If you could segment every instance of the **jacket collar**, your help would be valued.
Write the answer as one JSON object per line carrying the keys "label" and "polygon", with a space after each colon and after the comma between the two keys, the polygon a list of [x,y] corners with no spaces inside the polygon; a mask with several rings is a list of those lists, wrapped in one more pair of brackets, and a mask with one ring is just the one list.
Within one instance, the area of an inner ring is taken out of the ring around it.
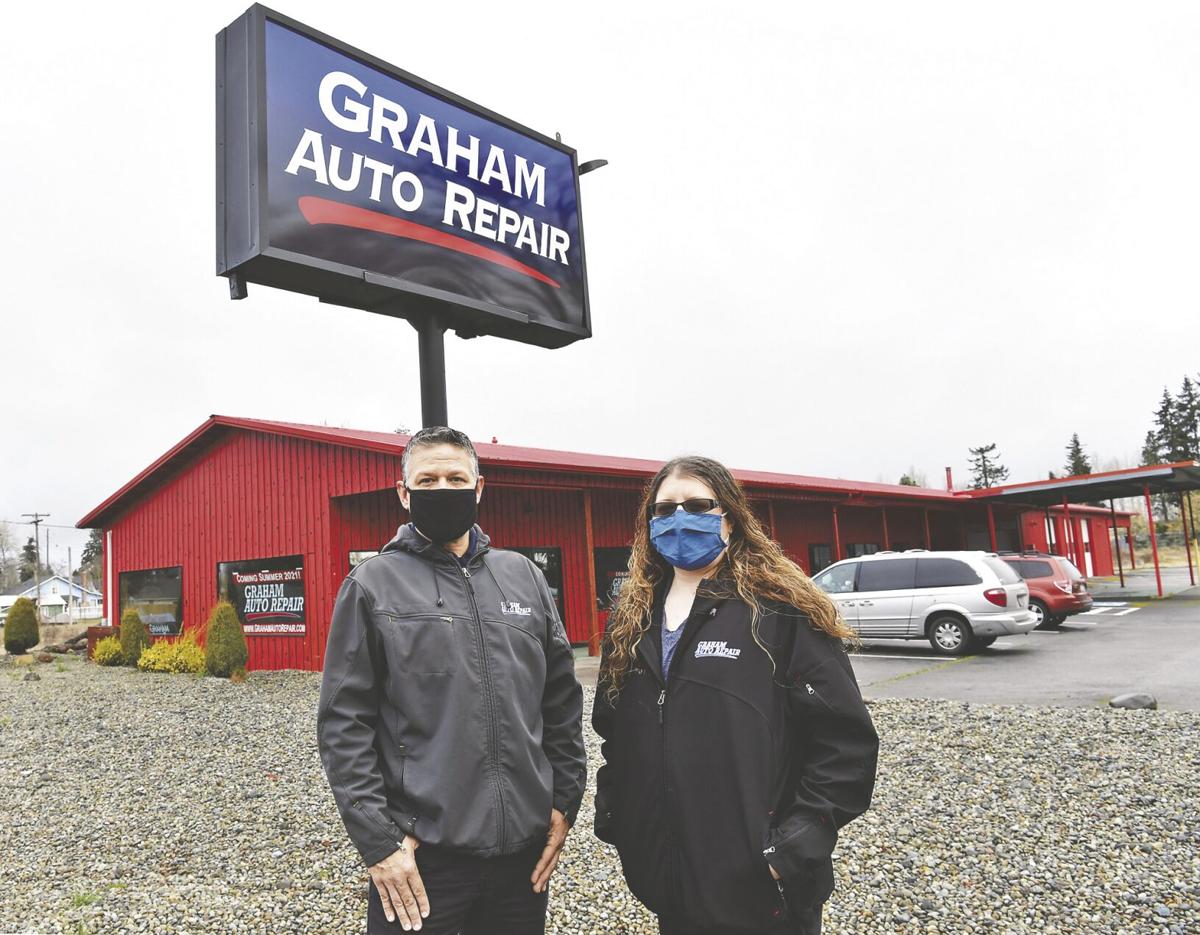
{"label": "jacket collar", "polygon": [[[410,521],[400,526],[395,535],[383,548],[381,552],[398,551],[407,551],[421,556],[426,559],[439,561],[450,560],[457,561],[457,557],[439,545],[434,543],[419,532]],[[490,538],[476,523],[473,527],[476,538],[475,555],[490,547]]]}
{"label": "jacket collar", "polygon": [[[701,579],[688,619],[684,622],[686,640],[688,627],[694,631],[696,624],[715,614],[726,601],[737,596],[732,578],[723,565],[712,578]],[[662,681],[661,628],[666,596],[675,577],[672,569],[655,588],[655,596],[646,630],[637,644],[637,649],[646,664],[651,667],[655,676]]]}

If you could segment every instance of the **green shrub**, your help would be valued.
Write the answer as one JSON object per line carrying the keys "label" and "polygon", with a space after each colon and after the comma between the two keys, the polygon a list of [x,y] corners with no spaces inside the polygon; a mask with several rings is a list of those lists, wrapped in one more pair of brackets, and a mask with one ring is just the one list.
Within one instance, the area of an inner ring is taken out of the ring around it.
{"label": "green shrub", "polygon": [[93,648],[93,661],[102,666],[115,666],[122,665],[124,661],[120,640],[115,636],[107,636],[97,641]]}
{"label": "green shrub", "polygon": [[228,601],[220,601],[214,608],[207,622],[205,648],[207,672],[216,677],[228,678],[236,671],[244,668],[248,659],[248,648],[245,636],[235,610]]}
{"label": "green shrub", "polygon": [[164,639],[157,640],[142,652],[137,664],[138,669],[145,671],[176,673],[194,673],[203,671],[205,664],[205,656],[203,648],[198,644],[195,630],[186,630],[182,636],[172,640]]}
{"label": "green shrub", "polygon": [[18,655],[26,653],[29,649],[38,644],[40,639],[35,603],[28,598],[22,597],[17,599],[9,610],[4,628],[4,637],[5,649],[9,654]]}
{"label": "green shrub", "polygon": [[129,608],[122,614],[119,635],[124,665],[137,666],[141,654],[151,643],[150,634],[139,613],[135,608]]}

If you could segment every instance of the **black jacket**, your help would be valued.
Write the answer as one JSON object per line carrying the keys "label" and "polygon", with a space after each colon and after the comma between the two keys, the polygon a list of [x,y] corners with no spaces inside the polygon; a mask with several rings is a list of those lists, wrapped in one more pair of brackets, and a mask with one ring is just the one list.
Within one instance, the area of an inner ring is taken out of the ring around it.
{"label": "black jacket", "polygon": [[[727,583],[705,581],[686,622],[664,686],[661,671],[661,614],[664,589],[660,589],[651,626],[639,642],[636,657],[615,705],[609,705],[601,679],[591,721],[603,741],[603,763],[597,774],[595,834],[618,848],[629,889],[652,911],[703,926],[759,931],[803,907],[819,906],[833,890],[832,855],[839,827],[868,809],[875,781],[878,739],[841,642],[819,631],[795,608],[767,605],[759,622],[760,648],[750,632],[751,608],[731,593]],[[706,589],[732,594],[729,598],[701,597]],[[783,887],[773,881],[768,863],[782,875]]]}
{"label": "black jacket", "polygon": [[575,675],[573,653],[542,572],[520,553],[490,549],[488,537],[476,528],[478,545],[465,570],[451,553],[431,543],[406,524],[380,554],[359,564],[344,581],[335,603],[326,652],[317,722],[319,752],[346,830],[368,867],[396,850],[404,834],[480,856],[507,855],[546,839],[552,806],[574,820],[584,790],[586,766],[582,729],[582,690]]}

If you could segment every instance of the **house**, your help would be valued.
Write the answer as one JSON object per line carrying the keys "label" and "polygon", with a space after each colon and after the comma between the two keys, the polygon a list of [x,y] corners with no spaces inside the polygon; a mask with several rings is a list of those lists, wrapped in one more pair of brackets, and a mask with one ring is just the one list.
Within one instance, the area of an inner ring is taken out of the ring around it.
{"label": "house", "polygon": [[[86,586],[78,580],[70,580],[60,575],[54,575],[40,581],[40,601],[42,620],[46,622],[65,622],[69,620],[98,619],[103,615],[103,596],[101,592]],[[19,598],[24,597],[37,602],[38,596],[38,583],[31,579],[0,591],[0,619],[6,618],[9,610]]]}

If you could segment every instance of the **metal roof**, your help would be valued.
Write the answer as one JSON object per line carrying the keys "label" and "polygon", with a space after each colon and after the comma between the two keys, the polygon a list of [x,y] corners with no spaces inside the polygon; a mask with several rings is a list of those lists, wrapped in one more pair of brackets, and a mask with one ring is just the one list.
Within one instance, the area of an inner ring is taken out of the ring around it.
{"label": "metal roof", "polygon": [[[403,434],[217,415],[212,416],[77,522],[78,529],[102,526],[104,519],[163,472],[172,469],[194,448],[206,442],[209,435],[224,428],[265,433],[397,456],[401,455],[411,436]],[[978,497],[1008,497],[1008,491],[1039,489],[1046,484],[1061,484],[1077,478],[972,491],[954,491],[804,475],[733,469],[734,476],[747,487],[798,491],[844,497],[849,502],[869,498],[923,505],[962,503]],[[655,474],[665,461],[487,443],[474,443],[482,464],[522,469],[647,478]],[[1061,494],[1051,501],[1029,500],[1023,495],[1011,499],[1038,504],[1061,502]],[[1085,481],[1109,475],[1093,475],[1077,479]],[[1099,495],[1091,494],[1082,499],[1099,499]],[[1194,462],[1187,463],[1191,468],[1200,471]]]}
{"label": "metal roof", "polygon": [[[266,433],[399,456],[411,437],[403,434],[216,415],[212,416],[77,522],[78,529],[103,525],[103,519],[163,471],[168,470],[216,429],[227,428]],[[554,470],[615,476],[648,477],[653,475],[665,461],[621,457],[488,443],[475,443],[481,464],[538,470]],[[732,473],[746,486],[797,490],[859,498],[869,496],[926,504],[962,502],[962,492],[811,476],[735,469]]]}
{"label": "metal roof", "polygon": [[1068,502],[1093,501],[1143,496],[1147,486],[1151,494],[1178,493],[1200,489],[1200,463],[1193,461],[1180,462],[1124,469],[1087,475],[1080,475],[1021,484],[1013,484],[972,491],[968,494],[974,498],[996,499],[1042,506],[1061,504],[1065,498]]}

